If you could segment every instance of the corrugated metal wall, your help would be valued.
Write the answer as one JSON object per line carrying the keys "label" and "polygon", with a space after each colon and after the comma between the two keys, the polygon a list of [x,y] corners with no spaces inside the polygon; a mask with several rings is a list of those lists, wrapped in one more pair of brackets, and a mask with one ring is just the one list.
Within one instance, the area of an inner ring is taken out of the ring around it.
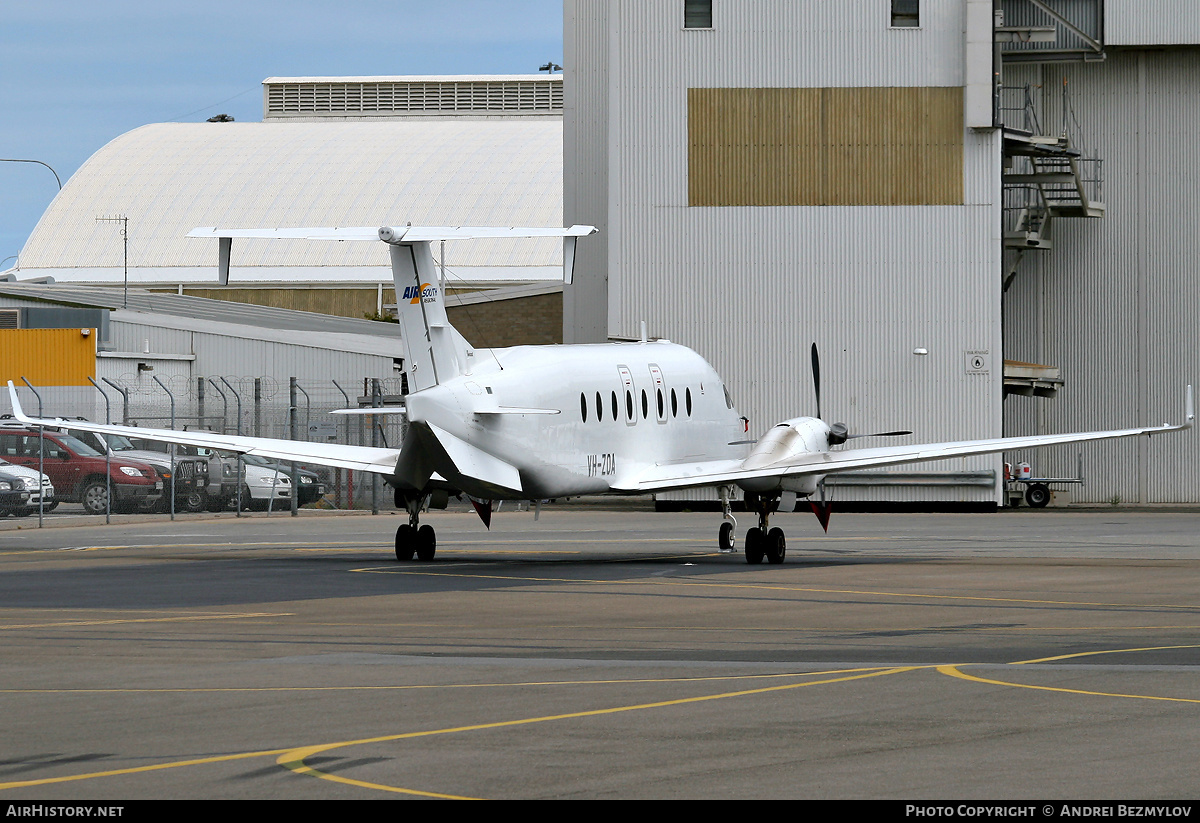
{"label": "corrugated metal wall", "polygon": [[[1031,82],[1038,88],[1046,130],[1056,134],[1063,126],[1063,80],[1069,92],[1068,105],[1088,146],[1104,157],[1106,216],[1101,220],[1057,219],[1052,227],[1053,250],[1027,255],[1005,300],[1006,348],[1010,357],[1062,366],[1066,387],[1055,400],[1010,397],[1006,402],[1006,432],[1067,431],[1180,421],[1185,383],[1200,384],[1200,350],[1195,341],[1200,307],[1200,278],[1196,274],[1200,237],[1193,224],[1200,209],[1200,179],[1192,149],[1200,122],[1200,48],[1168,51],[1111,51],[1105,63],[1055,64],[1006,71],[1005,84]],[[1071,496],[1084,501],[1194,502],[1200,499],[1200,441],[1193,432],[1175,436],[1045,450],[1023,457],[1047,474],[1074,473],[1077,453],[1082,453],[1087,484]]]}
{"label": "corrugated metal wall", "polygon": [[193,376],[222,375],[237,375],[270,376],[284,381],[293,376],[305,380],[327,382],[331,379],[359,379],[363,377],[392,377],[392,363],[390,358],[322,347],[306,346],[237,337],[229,335],[188,331],[145,324],[114,321],[112,325],[112,349],[123,352],[141,352],[146,350],[161,355],[195,355]]}
{"label": "corrugated metal wall", "polygon": [[71,328],[67,329],[0,329],[0,387],[10,380],[20,385],[23,376],[36,386],[89,386],[88,378],[96,376],[96,329]]}
{"label": "corrugated metal wall", "polygon": [[[650,333],[692,346],[714,363],[756,433],[784,418],[814,412],[807,346],[815,340],[822,349],[826,414],[861,431],[913,428],[923,441],[999,435],[1001,405],[999,143],[996,134],[963,130],[961,206],[689,207],[687,94],[692,88],[890,88],[900,86],[962,88],[964,44],[961,1],[939,0],[923,4],[921,29],[889,29],[888,3],[775,0],[714,5],[713,30],[683,30],[681,2],[617,0],[601,5],[568,0],[567,43],[592,40],[568,53],[566,132],[587,128],[606,141],[608,182],[603,191],[567,172],[567,203],[576,187],[607,203],[608,332],[636,336],[640,319],[648,320]],[[594,82],[580,61],[603,48],[607,42],[607,120],[575,118],[570,103],[576,81]],[[988,487],[844,489],[840,499],[992,501],[998,498]],[[936,471],[995,470],[999,459],[975,458],[929,467]],[[982,374],[967,373],[967,351],[987,351],[991,366]],[[930,349],[928,358],[911,354],[918,345]]]}
{"label": "corrugated metal wall", "polygon": [[1200,44],[1200,15],[1195,0],[1104,0],[1105,4],[1106,45],[1145,45]]}
{"label": "corrugated metal wall", "polygon": [[581,239],[577,244],[573,283],[564,285],[563,308],[563,340],[567,343],[603,342],[608,336],[609,200],[609,82],[610,14],[620,14],[620,9],[606,0],[564,0],[564,54],[569,54],[564,71],[563,173],[564,177],[564,225],[592,225],[598,228],[599,236]]}

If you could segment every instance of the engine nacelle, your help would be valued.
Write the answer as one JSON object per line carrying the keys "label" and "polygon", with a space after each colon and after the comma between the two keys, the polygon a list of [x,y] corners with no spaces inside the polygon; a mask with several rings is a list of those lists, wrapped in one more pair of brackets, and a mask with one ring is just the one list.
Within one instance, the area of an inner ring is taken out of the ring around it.
{"label": "engine nacelle", "polygon": [[[831,427],[820,419],[805,417],[784,421],[771,428],[760,438],[742,465],[748,470],[791,460],[815,453],[829,450]],[[811,475],[791,478],[774,477],[740,480],[737,484],[745,491],[764,493],[792,491],[805,497],[815,492],[820,476]]]}

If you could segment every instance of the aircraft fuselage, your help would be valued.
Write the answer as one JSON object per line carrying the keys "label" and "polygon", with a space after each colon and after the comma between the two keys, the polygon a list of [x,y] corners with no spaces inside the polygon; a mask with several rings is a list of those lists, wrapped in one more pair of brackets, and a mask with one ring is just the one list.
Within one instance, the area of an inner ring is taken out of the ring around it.
{"label": "aircraft fuselage", "polygon": [[[431,424],[519,469],[523,497],[546,498],[607,492],[622,488],[649,467],[688,461],[744,460],[753,441],[713,367],[691,349],[663,341],[629,343],[524,347],[473,351],[471,372],[407,397],[409,425]],[[461,490],[478,497],[494,497],[495,488],[471,487],[467,478]],[[437,469],[444,477],[454,469],[440,464]]]}

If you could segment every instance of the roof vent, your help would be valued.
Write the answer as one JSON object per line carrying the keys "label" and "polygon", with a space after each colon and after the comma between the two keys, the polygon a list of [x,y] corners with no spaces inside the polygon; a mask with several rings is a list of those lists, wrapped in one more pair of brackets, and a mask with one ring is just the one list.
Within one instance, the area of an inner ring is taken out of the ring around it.
{"label": "roof vent", "polygon": [[358,81],[351,78],[269,78],[264,81],[264,119],[336,117],[340,119],[426,115],[561,115],[563,108],[562,76],[533,76],[496,77],[364,78]]}

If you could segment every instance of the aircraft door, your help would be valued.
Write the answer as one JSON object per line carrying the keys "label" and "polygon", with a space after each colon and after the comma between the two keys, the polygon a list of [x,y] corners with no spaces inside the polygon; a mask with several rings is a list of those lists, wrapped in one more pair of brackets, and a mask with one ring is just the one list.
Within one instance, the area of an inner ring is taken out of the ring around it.
{"label": "aircraft door", "polygon": [[618,370],[622,388],[622,396],[620,400],[625,412],[624,418],[627,425],[631,426],[637,423],[637,412],[635,400],[636,390],[630,369],[626,366],[619,365]]}
{"label": "aircraft door", "polygon": [[668,419],[668,403],[667,390],[661,369],[656,364],[649,364],[649,370],[651,375],[654,397],[652,401],[655,405],[658,423],[666,423]]}

